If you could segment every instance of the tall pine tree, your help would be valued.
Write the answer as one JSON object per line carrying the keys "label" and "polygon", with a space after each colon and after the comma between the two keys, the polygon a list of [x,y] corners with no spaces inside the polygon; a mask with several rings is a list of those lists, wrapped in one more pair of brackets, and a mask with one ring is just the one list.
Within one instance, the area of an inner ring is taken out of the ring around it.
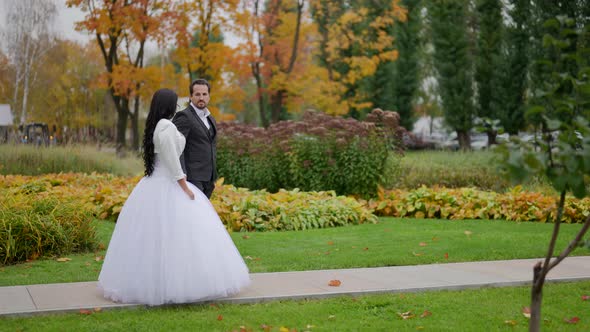
{"label": "tall pine tree", "polygon": [[434,50],[434,62],[436,70],[444,117],[448,125],[456,131],[460,147],[464,149],[470,149],[470,138],[469,133],[473,126],[474,109],[473,100],[473,77],[472,60],[470,55],[467,25],[467,20],[469,4],[469,0],[433,0],[430,5],[429,12],[431,16]]}
{"label": "tall pine tree", "polygon": [[528,85],[527,77],[529,69],[530,29],[530,17],[531,13],[530,0],[510,0],[511,8],[509,15],[511,20],[510,24],[507,28],[505,41],[503,47],[503,61],[497,72],[501,75],[500,79],[501,83],[497,86],[499,92],[495,99],[499,107],[498,118],[505,131],[511,135],[516,135],[525,126],[524,116],[526,101],[526,93]]}
{"label": "tall pine tree", "polygon": [[411,131],[415,118],[413,102],[416,96],[420,79],[419,58],[419,49],[421,45],[420,37],[422,0],[402,0],[401,5],[407,9],[408,13],[406,22],[400,22],[394,26],[392,32],[395,37],[395,47],[399,53],[398,59],[394,62],[387,62],[380,65],[374,77],[373,88],[375,92],[375,106],[399,112],[400,118],[400,124],[407,129]]}
{"label": "tall pine tree", "polygon": [[[500,0],[477,0],[476,9],[478,15],[479,25],[477,36],[477,55],[475,63],[475,78],[477,90],[477,113],[480,118],[497,119],[500,111],[499,104],[494,102],[500,91],[500,73],[499,68],[502,60],[501,53],[501,45],[503,34],[502,7]],[[489,124],[486,131],[488,136],[488,145],[496,144],[496,130]]]}

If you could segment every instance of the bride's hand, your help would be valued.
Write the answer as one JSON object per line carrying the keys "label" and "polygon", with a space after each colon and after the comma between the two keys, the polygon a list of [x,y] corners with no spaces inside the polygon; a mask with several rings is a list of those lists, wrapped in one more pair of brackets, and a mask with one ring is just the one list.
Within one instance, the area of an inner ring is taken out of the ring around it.
{"label": "bride's hand", "polygon": [[184,188],[184,192],[188,195],[191,200],[194,200],[195,198],[194,194],[190,189],[186,188],[185,190]]}
{"label": "bride's hand", "polygon": [[186,178],[182,178],[177,181],[180,186],[184,192],[188,195],[191,200],[193,200],[195,199],[195,195],[194,194],[189,188],[187,185]]}

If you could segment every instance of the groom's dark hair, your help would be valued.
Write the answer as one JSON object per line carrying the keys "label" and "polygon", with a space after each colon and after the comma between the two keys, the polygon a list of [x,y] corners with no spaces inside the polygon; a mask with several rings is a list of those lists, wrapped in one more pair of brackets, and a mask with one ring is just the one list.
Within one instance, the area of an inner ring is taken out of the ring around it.
{"label": "groom's dark hair", "polygon": [[193,90],[194,85],[204,85],[208,87],[208,92],[210,95],[211,88],[210,84],[207,80],[203,79],[195,79],[191,84],[189,88],[190,96],[192,96]]}

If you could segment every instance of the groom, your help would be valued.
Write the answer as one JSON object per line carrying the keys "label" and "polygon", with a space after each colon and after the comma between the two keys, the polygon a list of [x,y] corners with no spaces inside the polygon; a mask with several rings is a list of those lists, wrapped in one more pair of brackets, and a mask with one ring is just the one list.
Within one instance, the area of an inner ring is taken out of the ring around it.
{"label": "groom", "polygon": [[209,198],[210,198],[215,186],[215,181],[217,177],[216,166],[216,122],[207,108],[210,98],[210,83],[203,79],[196,79],[190,86],[190,105],[185,109],[176,113],[173,122],[177,128],[186,138],[186,144],[183,152],[180,158],[181,165],[187,176],[187,180],[197,187]]}

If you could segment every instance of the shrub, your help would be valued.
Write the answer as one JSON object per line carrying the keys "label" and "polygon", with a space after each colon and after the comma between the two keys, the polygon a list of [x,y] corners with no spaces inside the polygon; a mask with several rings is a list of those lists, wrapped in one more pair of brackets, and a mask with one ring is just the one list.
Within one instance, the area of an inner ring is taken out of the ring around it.
{"label": "shrub", "polygon": [[[413,151],[405,153],[401,159],[398,173],[395,167],[390,171],[385,172],[382,186],[387,189],[415,189],[422,186],[431,187],[436,186],[450,188],[476,187],[481,190],[489,190],[499,192],[503,192],[511,189],[512,185],[507,177],[503,175],[500,169],[500,162],[494,152],[490,151],[453,152],[443,151]],[[532,178],[523,185],[529,191],[551,192],[546,179]]]}
{"label": "shrub", "polygon": [[[247,230],[265,231],[280,230],[300,230],[314,228],[332,227],[351,224],[357,224],[377,221],[376,217],[362,204],[350,197],[338,196],[333,191],[325,192],[302,192],[298,190],[287,191],[281,190],[273,194],[264,190],[253,191],[224,184],[221,178],[211,200],[222,221],[228,228],[236,231]],[[103,219],[116,220],[125,201],[140,177],[128,178],[97,174],[55,174],[38,177],[20,176],[0,176],[0,190],[10,190],[12,194],[24,196],[33,189],[41,195],[49,196],[64,202],[74,201],[78,204],[77,208]]]}
{"label": "shrub", "polygon": [[0,188],[0,264],[10,264],[44,256],[64,255],[68,253],[86,251],[95,248],[95,231],[91,224],[91,211],[74,197],[68,200],[59,199],[48,194],[47,188],[43,188],[42,182],[34,182],[33,185],[22,186],[20,190]]}
{"label": "shrub", "polygon": [[239,187],[246,187],[252,189],[265,189],[271,192],[275,192],[282,188],[287,190],[297,188],[306,191],[334,190],[338,195],[353,195],[370,196],[375,194],[383,172],[391,141],[386,131],[381,129],[374,123],[333,117],[323,114],[310,112],[305,114],[302,121],[283,121],[272,125],[267,129],[237,124],[221,123],[218,147],[218,173],[227,182]]}
{"label": "shrub", "polygon": [[77,146],[58,146],[45,148],[26,145],[16,145],[0,144],[0,174],[11,174],[36,175],[65,172],[84,172],[89,173],[93,172],[110,173],[118,175],[133,175],[142,173],[143,168],[141,160],[136,157],[132,157],[121,159],[116,157],[114,153],[99,151],[91,147]]}
{"label": "shrub", "polygon": [[276,193],[269,193],[264,190],[253,191],[228,185],[220,185],[212,198],[212,202],[227,228],[237,231],[300,230],[341,226],[352,224],[359,224],[371,222],[377,222],[377,218],[364,206],[353,198],[336,195],[334,191],[324,192],[301,192],[297,190],[288,191],[282,190]]}
{"label": "shrub", "polygon": [[[527,192],[518,186],[503,194],[471,188],[463,188],[453,189],[437,187],[431,188],[423,187],[412,190],[400,190],[380,191],[377,198],[365,203],[376,214],[380,216],[451,219],[483,219],[545,222],[549,220],[554,220],[558,198],[557,195],[547,195],[535,192]],[[582,223],[590,213],[590,198],[578,199],[568,196],[561,221],[568,223]]]}

